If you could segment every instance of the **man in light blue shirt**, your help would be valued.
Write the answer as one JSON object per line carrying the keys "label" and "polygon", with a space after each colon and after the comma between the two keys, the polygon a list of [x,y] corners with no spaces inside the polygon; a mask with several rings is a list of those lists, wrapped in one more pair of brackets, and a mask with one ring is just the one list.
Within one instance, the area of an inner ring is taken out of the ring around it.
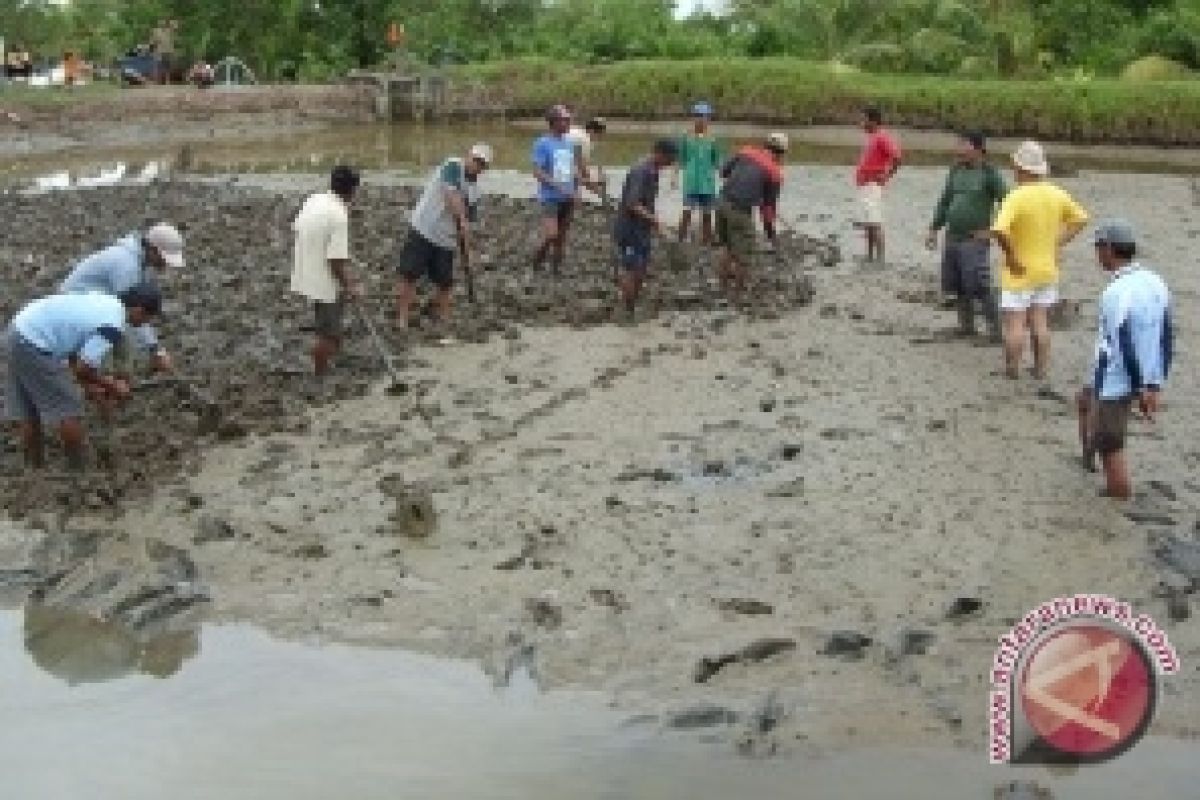
{"label": "man in light blue shirt", "polygon": [[1150,421],[1158,410],[1160,394],[1171,367],[1174,340],[1169,292],[1161,277],[1136,262],[1136,240],[1131,226],[1123,220],[1109,220],[1098,225],[1094,238],[1098,261],[1111,280],[1100,298],[1098,338],[1090,383],[1078,394],[1079,429],[1085,467],[1094,471],[1095,454],[1099,454],[1107,480],[1102,495],[1125,500],[1132,496],[1131,480],[1124,453],[1127,424],[1135,400],[1141,415]]}
{"label": "man in light blue shirt", "polygon": [[[139,283],[157,281],[154,273],[163,271],[168,267],[184,267],[183,249],[184,241],[179,231],[171,225],[161,222],[142,234],[134,233],[78,262],[60,286],[61,293],[78,293],[97,292],[118,297]],[[154,369],[167,372],[172,366],[169,354],[159,343],[156,330],[151,325],[142,325],[133,330],[137,344],[151,357]]]}
{"label": "man in light blue shirt", "polygon": [[537,194],[542,222],[542,237],[534,256],[534,269],[541,269],[547,257],[551,257],[552,273],[559,276],[565,255],[567,235],[573,219],[578,187],[585,186],[598,195],[604,191],[603,182],[590,180],[583,172],[582,151],[568,135],[571,127],[571,111],[565,106],[560,104],[549,108],[546,117],[550,131],[536,140],[532,150],[533,175],[539,185]]}
{"label": "man in light blue shirt", "polygon": [[32,301],[14,317],[4,337],[8,356],[5,389],[5,418],[19,423],[26,465],[34,469],[44,467],[43,425],[57,425],[70,468],[83,468],[83,406],[78,384],[106,413],[129,396],[129,383],[101,372],[102,362],[111,350],[123,340],[125,326],[142,326],[161,313],[161,296],[155,284],[139,283],[117,297],[101,293],[61,294]]}

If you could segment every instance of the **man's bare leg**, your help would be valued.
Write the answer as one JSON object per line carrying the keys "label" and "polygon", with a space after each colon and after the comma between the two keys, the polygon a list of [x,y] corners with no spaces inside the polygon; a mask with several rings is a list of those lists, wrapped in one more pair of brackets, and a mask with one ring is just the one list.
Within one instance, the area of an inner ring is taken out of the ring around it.
{"label": "man's bare leg", "polygon": [[1048,373],[1050,353],[1050,332],[1048,318],[1048,307],[1036,305],[1031,308],[1029,313],[1031,333],[1034,355],[1034,377],[1038,380],[1044,380]]}
{"label": "man's bare leg", "polygon": [[82,422],[79,418],[68,418],[61,421],[59,428],[60,437],[69,470],[76,471],[81,471],[85,468],[84,447],[84,428]]}
{"label": "man's bare leg", "polygon": [[42,427],[39,420],[27,420],[21,422],[19,426],[19,435],[22,445],[26,469],[42,469],[45,465],[45,454]]}
{"label": "man's bare leg", "polygon": [[571,223],[569,216],[557,224],[557,235],[554,241],[552,252],[552,270],[554,275],[560,275],[565,258],[565,254],[567,238]]}
{"label": "man's bare leg", "polygon": [[437,289],[434,295],[433,302],[436,320],[440,325],[449,322],[453,299],[452,291],[451,287]]}
{"label": "man's bare leg", "polygon": [[709,211],[701,211],[701,241],[704,246],[710,246],[713,242],[714,238],[713,234],[714,228],[713,212]]}
{"label": "man's bare leg", "polygon": [[1126,501],[1132,497],[1132,485],[1124,450],[1118,450],[1113,452],[1100,455],[1106,481],[1105,496]]}
{"label": "man's bare leg", "polygon": [[729,247],[724,247],[719,250],[718,265],[717,263],[719,283],[722,292],[728,292],[732,278],[733,268],[733,257]]}
{"label": "man's bare leg", "polygon": [[873,225],[876,245],[875,247],[876,255],[876,263],[883,264],[885,261],[885,233],[882,225]]}
{"label": "man's bare leg", "polygon": [[313,346],[312,353],[314,372],[317,376],[324,376],[328,371],[330,362],[340,348],[340,340],[335,338],[318,336]]}
{"label": "man's bare leg", "polygon": [[1076,394],[1076,407],[1078,422],[1078,432],[1081,450],[1081,462],[1085,470],[1092,472],[1096,471],[1096,453],[1093,442],[1094,429],[1093,406],[1093,393],[1090,387],[1084,387]]}
{"label": "man's bare leg", "polygon": [[678,241],[682,242],[686,241],[687,234],[689,229],[692,215],[691,209],[685,208],[682,211],[679,224],[678,235]]}
{"label": "man's bare leg", "polygon": [[402,277],[397,286],[396,303],[395,307],[396,327],[402,331],[408,328],[411,317],[411,309],[417,298],[416,282]]}
{"label": "man's bare leg", "polygon": [[1005,363],[1005,373],[1007,377],[1014,380],[1019,378],[1019,371],[1024,351],[1024,345],[1027,335],[1027,314],[1026,310],[1004,309],[1003,313],[1003,343]]}
{"label": "man's bare leg", "polygon": [[634,315],[636,304],[641,288],[641,278],[634,270],[623,269],[618,280],[622,302],[626,313],[631,319]]}
{"label": "man's bare leg", "polygon": [[534,255],[533,264],[535,269],[540,269],[558,238],[559,231],[557,219],[552,216],[543,216],[542,223],[542,238]]}

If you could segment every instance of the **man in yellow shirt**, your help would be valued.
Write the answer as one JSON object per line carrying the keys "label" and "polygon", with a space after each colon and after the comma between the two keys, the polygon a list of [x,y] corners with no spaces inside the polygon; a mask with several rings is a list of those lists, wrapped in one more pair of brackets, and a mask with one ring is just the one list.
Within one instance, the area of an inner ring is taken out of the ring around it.
{"label": "man in yellow shirt", "polygon": [[1059,251],[1083,230],[1089,215],[1067,192],[1046,180],[1049,168],[1043,149],[1036,141],[1026,141],[1021,144],[1012,157],[1016,186],[1005,198],[991,230],[982,234],[996,240],[1005,255],[1005,263],[1001,275],[1001,301],[1006,375],[1012,379],[1018,378],[1027,332],[1031,333],[1034,352],[1034,377],[1040,381],[1046,377],[1050,346],[1048,310],[1058,302]]}

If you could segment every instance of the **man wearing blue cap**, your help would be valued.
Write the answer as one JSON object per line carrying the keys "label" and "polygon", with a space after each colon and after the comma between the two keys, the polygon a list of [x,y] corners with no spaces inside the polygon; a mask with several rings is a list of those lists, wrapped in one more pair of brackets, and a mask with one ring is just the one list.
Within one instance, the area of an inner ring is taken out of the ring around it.
{"label": "man wearing blue cap", "polygon": [[1099,454],[1107,484],[1101,495],[1124,500],[1132,496],[1131,480],[1124,453],[1127,425],[1134,401],[1143,417],[1151,422],[1158,410],[1160,394],[1171,366],[1174,339],[1168,288],[1159,276],[1135,261],[1137,245],[1132,227],[1123,220],[1111,220],[1098,225],[1094,239],[1099,265],[1112,278],[1100,298],[1098,343],[1090,382],[1076,396],[1084,467],[1094,471],[1095,454]]}
{"label": "man wearing blue cap", "polygon": [[128,397],[130,389],[128,381],[101,373],[102,363],[113,347],[121,344],[126,327],[144,326],[161,312],[161,296],[155,284],[141,283],[127,289],[118,297],[100,293],[59,294],[32,301],[15,316],[6,332],[7,370],[5,389],[6,419],[18,423],[27,467],[37,469],[44,466],[43,425],[57,425],[69,468],[82,470],[84,437],[82,397],[77,384],[82,384],[87,396],[107,411]]}
{"label": "man wearing blue cap", "polygon": [[678,231],[679,242],[686,239],[693,212],[701,214],[701,242],[706,245],[712,244],[713,235],[713,217],[717,201],[717,173],[722,163],[722,150],[719,142],[710,135],[709,128],[713,110],[707,102],[699,102],[692,107],[693,131],[681,138],[678,148],[678,168],[682,174],[683,208]]}

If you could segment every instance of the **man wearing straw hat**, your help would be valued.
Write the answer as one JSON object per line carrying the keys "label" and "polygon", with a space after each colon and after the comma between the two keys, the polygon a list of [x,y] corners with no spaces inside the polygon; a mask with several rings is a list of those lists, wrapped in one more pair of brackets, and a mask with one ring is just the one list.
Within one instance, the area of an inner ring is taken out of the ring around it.
{"label": "man wearing straw hat", "polygon": [[1018,379],[1027,335],[1032,338],[1034,354],[1034,376],[1038,381],[1046,378],[1050,354],[1049,309],[1058,302],[1059,251],[1076,237],[1088,221],[1088,214],[1067,192],[1047,180],[1049,167],[1043,148],[1036,141],[1024,141],[1012,156],[1016,187],[1005,197],[991,230],[979,235],[994,238],[1006,256],[1001,276],[1001,302],[1006,377]]}

